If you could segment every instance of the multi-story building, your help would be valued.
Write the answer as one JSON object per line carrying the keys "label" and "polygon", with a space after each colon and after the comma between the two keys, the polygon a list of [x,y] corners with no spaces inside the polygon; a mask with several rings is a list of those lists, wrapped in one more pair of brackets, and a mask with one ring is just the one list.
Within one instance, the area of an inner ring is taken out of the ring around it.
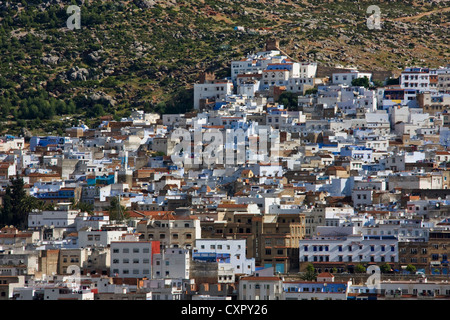
{"label": "multi-story building", "polygon": [[372,78],[372,73],[362,72],[360,72],[356,70],[349,70],[351,71],[341,72],[337,72],[332,74],[332,78],[331,80],[333,84],[340,84],[350,86],[352,85],[352,81],[356,79],[361,78],[367,77],[370,82]]}
{"label": "multi-story building", "polygon": [[36,210],[29,213],[28,218],[28,225],[29,229],[34,230],[51,227],[53,232],[52,237],[57,238],[62,237],[63,233],[68,232],[75,231],[76,227],[75,220],[81,210],[73,210],[70,203],[60,203],[57,210],[51,211],[38,211]]}
{"label": "multi-story building", "polygon": [[246,242],[244,239],[240,240],[224,239],[197,239],[195,247],[193,250],[192,259],[200,259],[204,258],[211,259],[220,263],[229,264],[233,267],[235,274],[244,274],[251,275],[255,270],[255,258],[248,259],[246,252]]}
{"label": "multi-story building", "polygon": [[228,80],[220,80],[213,79],[209,80],[205,80],[204,82],[194,84],[194,109],[199,110],[201,105],[201,100],[212,100],[217,102],[225,100],[226,96],[227,96],[233,93],[234,87],[233,83]]}
{"label": "multi-story building", "polygon": [[91,247],[106,247],[110,245],[114,241],[120,241],[123,235],[127,233],[128,231],[126,227],[117,227],[114,229],[94,230],[90,228],[85,228],[78,231],[78,244],[80,248]]}
{"label": "multi-story building", "polygon": [[153,259],[152,278],[155,279],[168,278],[189,279],[190,273],[190,261],[191,257],[190,250],[178,248],[166,248],[162,249],[160,253],[154,253]]}
{"label": "multi-story building", "polygon": [[318,272],[328,272],[335,269],[339,272],[345,272],[343,271],[353,272],[356,265],[359,264],[367,265],[372,264],[382,264],[387,263],[395,265],[398,263],[398,240],[393,236],[365,236],[354,234],[340,237],[318,237],[311,239],[300,240],[299,245],[300,271],[304,270],[309,263],[312,263]]}
{"label": "multi-story building", "polygon": [[255,263],[267,266],[273,266],[277,272],[284,273],[297,268],[297,263],[292,261],[297,258],[298,246],[298,241],[304,237],[305,233],[305,215],[298,213],[273,214],[263,216],[259,213],[240,213],[231,211],[225,213],[222,219],[215,222],[202,222],[202,238],[220,238],[245,239],[247,250],[246,255],[250,258],[255,258]]}
{"label": "multi-story building", "polygon": [[400,80],[400,85],[402,89],[413,89],[419,91],[426,91],[430,90],[430,68],[417,68],[411,67],[406,69],[401,73]]}
{"label": "multi-story building", "polygon": [[[439,114],[443,114],[447,113],[450,102],[450,94],[444,93],[440,93],[429,91],[425,91],[417,94],[417,100],[419,105],[422,109],[424,114],[428,114],[432,116]],[[450,77],[450,75],[447,76]]]}
{"label": "multi-story building", "polygon": [[439,92],[446,93],[450,93],[450,68],[446,68],[438,69],[437,72],[437,79],[438,77],[437,85],[437,89]]}
{"label": "multi-story building", "polygon": [[399,247],[399,270],[406,271],[406,270],[410,264],[415,267],[417,271],[421,272],[425,272],[429,265],[428,242],[422,241],[399,241],[398,245]]}
{"label": "multi-story building", "polygon": [[435,231],[430,231],[428,245],[428,259],[429,263],[426,272],[428,274],[441,274],[448,275],[450,272],[449,258],[450,238],[450,230],[433,230]]}
{"label": "multi-story building", "polygon": [[140,235],[140,239],[144,241],[151,241],[155,240],[160,242],[162,248],[170,247],[177,248],[191,248],[194,246],[195,240],[201,238],[201,232],[200,221],[198,218],[189,216],[177,216],[169,213],[161,215],[155,215],[148,219],[145,219],[138,223],[136,230]]}
{"label": "multi-story building", "polygon": [[240,278],[239,285],[239,291],[238,300],[282,300],[284,292],[283,287],[283,277],[270,277],[260,276],[258,277],[252,276]]}
{"label": "multi-story building", "polygon": [[154,259],[154,255],[160,253],[160,245],[159,241],[121,241],[117,242],[112,242],[110,247],[111,253],[110,275],[125,278],[151,278],[152,274],[152,264]]}

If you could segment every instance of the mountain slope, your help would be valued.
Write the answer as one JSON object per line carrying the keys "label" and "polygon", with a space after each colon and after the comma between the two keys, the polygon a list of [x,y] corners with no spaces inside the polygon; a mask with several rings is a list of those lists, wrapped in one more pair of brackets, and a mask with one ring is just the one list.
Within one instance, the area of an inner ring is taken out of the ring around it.
{"label": "mountain slope", "polygon": [[[149,0],[119,1],[115,0],[71,1],[81,7],[81,30],[69,30],[66,26],[68,1],[54,0],[23,0],[18,4],[0,3],[0,36],[1,46],[0,69],[0,118],[4,132],[19,133],[22,126],[37,131],[61,133],[65,126],[83,122],[93,126],[101,115],[112,115],[116,118],[127,115],[132,107],[164,113],[183,112],[192,106],[192,86],[201,71],[214,71],[218,77],[227,76],[231,60],[239,58],[249,52],[263,49],[266,38],[277,37],[284,52],[299,60],[314,60],[324,67],[355,66],[365,70],[386,70],[397,73],[407,65],[424,65],[435,67],[449,63],[448,26],[450,11],[446,1],[392,1],[379,3],[382,20],[382,30],[369,30],[365,22],[370,15],[366,10],[372,3],[368,1],[248,1],[224,0],[155,1]],[[61,121],[63,116],[70,120]]]}

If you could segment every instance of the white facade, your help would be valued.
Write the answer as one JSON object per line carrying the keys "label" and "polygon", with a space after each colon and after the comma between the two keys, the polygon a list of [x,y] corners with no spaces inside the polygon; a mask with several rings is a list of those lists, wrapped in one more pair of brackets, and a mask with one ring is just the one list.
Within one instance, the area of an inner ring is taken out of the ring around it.
{"label": "white facade", "polygon": [[426,68],[407,68],[401,73],[400,80],[400,85],[402,89],[412,89],[420,91],[426,91],[430,90],[430,70]]}
{"label": "white facade", "polygon": [[69,229],[75,229],[76,225],[75,220],[77,216],[80,212],[79,210],[70,210],[70,204],[60,204],[59,210],[51,211],[34,211],[29,213],[28,220],[28,226],[31,228],[37,228],[46,226],[49,227]]}
{"label": "white facade", "polygon": [[279,277],[262,277],[245,277],[240,279],[239,284],[239,293],[238,300],[283,300],[283,279]]}
{"label": "white facade", "polygon": [[194,84],[194,109],[199,109],[200,105],[200,99],[212,99],[218,101],[225,100],[226,96],[233,93],[233,86],[232,82],[224,80],[225,81],[215,81],[211,83]]}
{"label": "white facade", "polygon": [[160,253],[154,255],[152,275],[153,275],[153,279],[168,278],[172,278],[189,279],[190,269],[190,251],[186,249],[174,248],[166,248]]}
{"label": "white facade", "polygon": [[103,230],[91,230],[89,227],[88,229],[80,230],[78,232],[78,239],[79,247],[82,248],[97,246],[98,247],[106,247],[112,243],[110,242],[116,241],[120,241],[122,237],[128,230],[113,231]]}
{"label": "white facade", "polygon": [[308,240],[300,240],[299,245],[299,251],[300,263],[307,262],[394,262],[398,262],[398,242],[396,238],[392,236],[372,236],[350,235],[345,237],[335,238],[331,237],[327,238],[323,237],[318,237]]}
{"label": "white facade", "polygon": [[110,266],[111,275],[117,275],[118,277],[129,278],[141,278],[145,277],[150,278],[151,274],[153,254],[152,251],[152,241],[143,242],[145,241],[127,241],[125,242],[112,242],[110,247],[111,253],[111,262]]}
{"label": "white facade", "polygon": [[196,239],[196,246],[193,250],[193,257],[197,254],[208,253],[212,253],[222,255],[225,259],[229,256],[229,262],[224,262],[231,264],[234,270],[234,273],[241,274],[252,274],[255,270],[255,258],[249,259],[246,258],[246,240],[236,240],[208,239]]}
{"label": "white facade", "polygon": [[344,85],[351,86],[354,79],[367,77],[370,81],[372,77],[372,73],[365,73],[354,70],[353,70],[349,72],[337,72],[332,74],[332,83],[335,84],[339,84]]}

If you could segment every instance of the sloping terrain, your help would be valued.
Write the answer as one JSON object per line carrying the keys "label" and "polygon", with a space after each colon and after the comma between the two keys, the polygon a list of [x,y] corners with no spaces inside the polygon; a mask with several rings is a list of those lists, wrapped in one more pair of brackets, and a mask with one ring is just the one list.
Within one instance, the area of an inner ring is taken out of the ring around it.
{"label": "sloping terrain", "polygon": [[[102,115],[110,115],[117,119],[128,114],[133,107],[164,113],[183,112],[190,109],[192,104],[192,86],[201,71],[214,71],[218,77],[228,76],[230,60],[240,58],[249,52],[263,49],[267,38],[277,37],[284,52],[299,60],[315,60],[323,67],[354,66],[366,70],[399,72],[403,67],[412,65],[436,67],[449,63],[448,26],[450,19],[449,1],[393,1],[379,2],[382,21],[381,30],[370,30],[366,23],[368,17],[367,8],[374,3],[367,1],[299,1],[175,0],[169,1],[135,0],[126,1],[112,0],[63,1],[59,0],[23,0],[17,4],[3,1],[0,5],[0,89],[2,93],[0,97],[0,133],[21,133],[25,127],[32,131],[62,133],[66,126],[82,122],[94,126]],[[71,16],[65,11],[71,3],[81,7],[81,29],[67,29],[67,19]]]}

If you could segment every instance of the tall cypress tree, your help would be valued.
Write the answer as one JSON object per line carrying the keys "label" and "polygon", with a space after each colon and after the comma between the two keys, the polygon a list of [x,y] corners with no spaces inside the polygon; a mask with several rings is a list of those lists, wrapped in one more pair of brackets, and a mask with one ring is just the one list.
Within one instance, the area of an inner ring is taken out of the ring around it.
{"label": "tall cypress tree", "polygon": [[13,207],[12,196],[11,187],[7,186],[5,194],[3,198],[3,205],[1,209],[0,210],[0,226],[8,225],[12,224],[13,216]]}
{"label": "tall cypress tree", "polygon": [[24,182],[22,178],[10,178],[10,185],[7,186],[5,195],[3,199],[3,206],[0,211],[0,223],[3,225],[13,225],[19,229],[24,230],[27,228],[28,222],[28,213],[37,206],[37,199],[26,194],[24,187]]}

